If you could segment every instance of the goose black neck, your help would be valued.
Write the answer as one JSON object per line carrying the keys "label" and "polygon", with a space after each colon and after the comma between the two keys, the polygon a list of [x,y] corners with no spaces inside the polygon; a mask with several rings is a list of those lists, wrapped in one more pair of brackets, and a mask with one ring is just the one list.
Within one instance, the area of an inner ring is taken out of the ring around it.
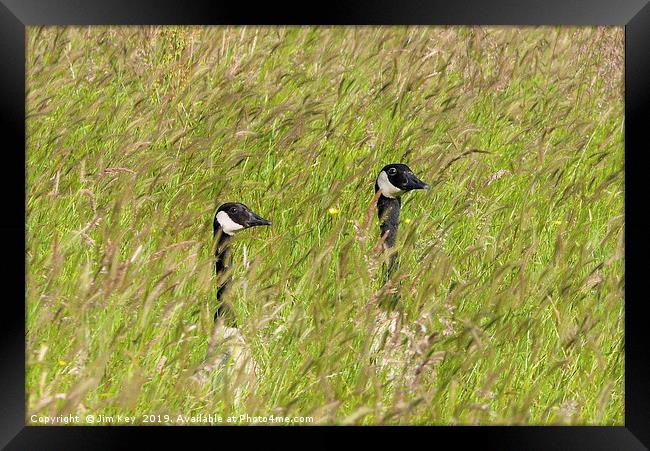
{"label": "goose black neck", "polygon": [[218,237],[217,245],[215,250],[216,264],[216,274],[219,275],[227,271],[231,267],[230,246],[232,236],[227,234],[219,227],[215,229],[214,235]]}
{"label": "goose black neck", "polygon": [[[401,205],[401,198],[391,198],[387,197],[382,194],[379,198],[377,204],[381,235],[383,242],[384,249],[390,249],[394,247],[397,235]],[[385,278],[387,282],[390,276],[396,268],[398,264],[398,255],[396,251],[391,251],[385,273]]]}
{"label": "goose black neck", "polygon": [[[400,197],[394,198],[385,197],[383,194],[378,197],[377,205],[381,234],[384,249],[390,252],[387,263],[384,267],[384,283],[388,283],[390,279],[391,274],[395,271],[399,264],[397,252],[393,248],[396,242],[401,206],[401,201]],[[381,301],[381,305],[389,309],[394,309],[397,305],[399,301],[399,294],[397,293]]]}
{"label": "goose black neck", "polygon": [[385,237],[384,244],[385,247],[393,247],[396,239],[399,221],[401,206],[401,198],[391,198],[387,197],[382,194],[379,198],[377,204],[378,212],[378,216],[380,224],[381,236]]}
{"label": "goose black neck", "polygon": [[223,296],[227,289],[231,281],[231,277],[228,273],[232,265],[232,260],[230,247],[232,236],[225,233],[218,225],[214,229],[214,235],[218,237],[218,241],[216,246],[215,253],[216,260],[215,265],[215,270],[218,280],[217,303],[217,308],[214,317],[215,322],[220,318],[224,318],[229,326],[236,327],[234,315],[229,306],[223,302]]}

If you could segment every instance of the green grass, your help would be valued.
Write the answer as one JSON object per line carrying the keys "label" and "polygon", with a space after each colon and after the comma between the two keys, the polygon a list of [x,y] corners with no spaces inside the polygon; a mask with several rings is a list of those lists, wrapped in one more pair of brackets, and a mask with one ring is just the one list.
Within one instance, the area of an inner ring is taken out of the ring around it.
{"label": "green grass", "polygon": [[[624,168],[622,71],[623,35],[622,28],[434,28],[430,27],[280,28],[95,27],[91,28],[29,28],[27,36],[27,249],[26,336],[28,415],[98,414],[111,415],[197,415],[201,414],[313,416],[314,423],[409,424],[623,424]],[[213,328],[216,289],[213,268],[212,218],[217,204],[239,200],[273,222],[273,227],[247,230],[237,235],[233,249],[236,268],[231,298],[259,372],[255,378],[225,374],[200,384],[189,378],[205,358]],[[433,189],[406,194],[399,237],[401,331],[387,337],[383,350],[376,350],[381,292],[378,225],[372,205],[374,179],[384,163],[405,162]]]}

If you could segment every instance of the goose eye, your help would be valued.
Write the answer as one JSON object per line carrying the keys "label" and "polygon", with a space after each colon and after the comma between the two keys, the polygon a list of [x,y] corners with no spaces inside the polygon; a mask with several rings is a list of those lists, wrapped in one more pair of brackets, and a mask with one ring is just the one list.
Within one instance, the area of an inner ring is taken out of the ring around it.
{"label": "goose eye", "polygon": [[231,207],[230,210],[231,213],[236,213],[237,209],[236,207]]}
{"label": "goose eye", "polygon": [[395,175],[397,171],[395,168],[391,168],[388,170],[388,174],[391,175]]}

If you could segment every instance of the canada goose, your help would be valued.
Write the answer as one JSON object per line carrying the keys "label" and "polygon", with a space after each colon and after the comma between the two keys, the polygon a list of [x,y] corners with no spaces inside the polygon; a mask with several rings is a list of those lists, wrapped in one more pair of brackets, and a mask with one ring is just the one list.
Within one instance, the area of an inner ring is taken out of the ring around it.
{"label": "canada goose", "polygon": [[218,208],[213,221],[213,228],[214,236],[218,240],[215,251],[216,262],[215,265],[216,273],[219,279],[219,286],[217,294],[218,307],[214,317],[215,322],[220,318],[224,318],[235,327],[235,320],[233,312],[223,303],[222,297],[227,289],[231,279],[228,273],[231,267],[232,261],[230,253],[230,243],[233,236],[237,231],[256,226],[271,225],[271,222],[261,217],[255,213],[248,207],[241,203],[229,203],[223,204]]}
{"label": "canada goose", "polygon": [[[378,196],[377,205],[382,241],[385,251],[393,247],[396,239],[399,222],[399,218],[401,207],[401,195],[409,191],[416,189],[428,189],[430,186],[418,178],[406,164],[390,164],[383,167],[376,180],[375,187],[375,193],[381,192]],[[386,273],[386,280],[396,267],[397,253],[393,252],[390,256],[388,266]]]}

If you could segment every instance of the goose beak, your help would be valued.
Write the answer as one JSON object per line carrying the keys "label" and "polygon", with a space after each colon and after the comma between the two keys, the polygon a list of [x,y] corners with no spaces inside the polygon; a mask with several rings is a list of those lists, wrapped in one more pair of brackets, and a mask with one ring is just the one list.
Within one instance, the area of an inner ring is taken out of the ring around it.
{"label": "goose beak", "polygon": [[268,220],[261,217],[256,214],[251,212],[251,217],[247,223],[247,227],[262,226],[270,226],[272,223]]}
{"label": "goose beak", "polygon": [[421,189],[429,189],[429,185],[418,178],[418,177],[411,173],[407,173],[407,180],[406,187],[404,187],[408,190]]}

